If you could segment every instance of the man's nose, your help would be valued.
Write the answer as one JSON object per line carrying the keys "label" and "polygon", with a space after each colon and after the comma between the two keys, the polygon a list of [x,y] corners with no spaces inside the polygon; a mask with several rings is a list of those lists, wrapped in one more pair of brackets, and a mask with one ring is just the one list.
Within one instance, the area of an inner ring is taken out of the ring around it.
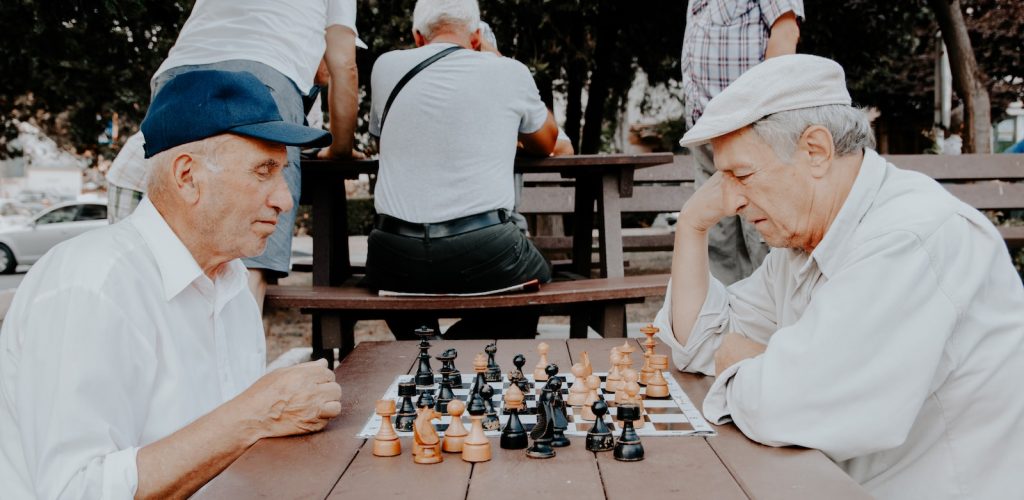
{"label": "man's nose", "polygon": [[[276,177],[274,188],[268,199],[268,204],[272,207],[279,213],[292,210],[294,204],[291,193],[285,180],[282,170]],[[291,165],[284,168],[294,168]]]}
{"label": "man's nose", "polygon": [[726,176],[723,180],[722,185],[722,189],[723,201],[725,205],[725,209],[731,214],[737,214],[747,205],[748,201],[743,192],[743,186],[734,178],[730,176]]}

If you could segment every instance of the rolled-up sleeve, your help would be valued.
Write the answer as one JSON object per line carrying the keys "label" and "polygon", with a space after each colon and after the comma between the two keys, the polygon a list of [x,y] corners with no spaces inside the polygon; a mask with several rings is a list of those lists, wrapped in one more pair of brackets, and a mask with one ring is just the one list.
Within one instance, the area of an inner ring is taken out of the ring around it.
{"label": "rolled-up sleeve", "polygon": [[774,251],[751,276],[727,287],[711,275],[709,282],[709,289],[696,321],[684,345],[677,340],[672,323],[672,282],[668,285],[664,305],[658,313],[654,323],[659,329],[658,337],[671,349],[674,364],[679,370],[710,375],[715,375],[714,355],[720,345],[723,333],[734,332],[765,344],[777,327],[774,296],[771,284],[772,276],[776,267],[775,260],[784,256]]}
{"label": "rolled-up sleeve", "polygon": [[779,17],[788,12],[793,12],[798,19],[804,20],[804,8],[802,0],[760,0],[759,2],[763,21],[767,27],[771,27]]}
{"label": "rolled-up sleeve", "polygon": [[[34,313],[24,320],[22,355],[18,381],[14,389],[15,410],[20,426],[21,446],[25,456],[29,477],[37,498],[121,499],[134,497],[138,484],[137,456],[155,372],[154,347],[126,317],[118,306],[102,295],[69,287],[40,296],[31,309]],[[58,363],[37,363],[33,360],[57,357]]]}
{"label": "rolled-up sleeve", "polygon": [[704,415],[715,424],[732,420],[751,439],[773,446],[796,445],[819,449],[838,461],[898,446],[904,441],[935,380],[952,367],[944,356],[946,343],[958,321],[958,309],[942,288],[928,255],[914,234],[895,232],[872,239],[855,249],[844,266],[815,290],[813,298],[797,322],[776,331],[763,354],[731,366],[718,377],[704,401]]}

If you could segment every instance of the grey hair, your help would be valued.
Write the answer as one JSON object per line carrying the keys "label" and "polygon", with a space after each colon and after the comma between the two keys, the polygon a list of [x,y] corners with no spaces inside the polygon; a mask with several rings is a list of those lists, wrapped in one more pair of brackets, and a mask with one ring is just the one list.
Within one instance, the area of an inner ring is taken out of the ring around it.
{"label": "grey hair", "polygon": [[845,105],[826,105],[821,106],[778,112],[767,116],[752,124],[754,130],[773,150],[782,161],[789,161],[795,152],[798,141],[805,130],[812,125],[820,125],[828,129],[833,138],[836,157],[842,157],[861,152],[866,148],[874,148],[875,141],[867,114],[863,109]]}
{"label": "grey hair", "polygon": [[182,154],[190,154],[202,157],[204,165],[211,171],[216,173],[221,171],[222,167],[219,162],[222,146],[228,142],[230,135],[222,134],[202,140],[173,147],[157,154],[147,160],[147,192],[151,198],[162,195],[168,187],[166,175],[161,175],[169,166],[174,159]]}
{"label": "grey hair", "polygon": [[413,17],[413,29],[418,32],[429,41],[440,32],[463,29],[468,33],[477,29],[480,21],[480,13],[479,6],[476,0],[418,0],[414,8]]}

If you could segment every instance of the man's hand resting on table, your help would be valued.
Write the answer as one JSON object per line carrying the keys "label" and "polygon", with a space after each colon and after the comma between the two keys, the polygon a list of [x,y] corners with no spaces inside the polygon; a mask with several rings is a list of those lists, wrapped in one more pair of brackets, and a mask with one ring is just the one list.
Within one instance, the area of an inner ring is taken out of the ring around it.
{"label": "man's hand resting on table", "polygon": [[325,360],[318,360],[270,372],[259,379],[248,389],[238,396],[237,402],[250,410],[242,414],[253,416],[262,437],[276,437],[317,431],[325,427],[328,421],[340,413],[341,386],[335,381],[335,374],[328,368]]}
{"label": "man's hand resting on table", "polygon": [[739,334],[730,332],[726,333],[718,349],[715,354],[715,371],[717,376],[729,367],[745,359],[749,359],[761,354],[766,350],[766,346],[745,337]]}

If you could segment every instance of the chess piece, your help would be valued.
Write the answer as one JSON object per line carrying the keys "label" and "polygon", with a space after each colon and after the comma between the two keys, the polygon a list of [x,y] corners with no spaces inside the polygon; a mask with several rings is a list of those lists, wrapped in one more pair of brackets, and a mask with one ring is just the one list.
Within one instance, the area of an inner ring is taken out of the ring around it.
{"label": "chess piece", "polygon": [[421,391],[418,399],[416,404],[417,408],[428,407],[432,408],[436,405],[436,401],[433,394],[433,390],[426,389]]}
{"label": "chess piece", "polygon": [[485,415],[482,421],[482,425],[485,430],[500,430],[500,422],[492,400],[493,394],[493,387],[489,384],[485,383],[478,393],[485,405]]}
{"label": "chess piece", "polygon": [[589,354],[586,350],[581,353],[581,361],[584,366],[584,376],[588,377],[593,374],[593,370],[590,359]]}
{"label": "chess piece", "polygon": [[[623,376],[624,380],[622,390],[616,394],[617,405],[627,404],[639,406],[640,415],[634,424],[635,428],[643,428],[645,423],[643,417],[646,412],[642,400],[641,396],[639,396],[640,388],[638,381],[638,373],[634,370],[630,368],[623,371]],[[624,396],[620,401],[619,396]]]}
{"label": "chess piece", "polygon": [[574,376],[574,380],[569,390],[569,395],[567,399],[567,405],[575,407],[581,406],[585,403],[588,392],[585,381],[585,366],[581,363],[577,363],[572,366],[571,371]]}
{"label": "chess piece", "polygon": [[389,399],[377,400],[375,409],[377,414],[381,417],[381,423],[380,428],[374,439],[373,450],[373,455],[377,456],[386,457],[395,456],[401,454],[401,444],[391,422],[391,416],[396,414],[396,404],[394,400]]}
{"label": "chess piece", "polygon": [[443,415],[448,414],[447,407],[448,403],[455,398],[449,365],[452,358],[449,357],[449,351],[446,351],[441,354],[434,357],[443,363],[440,370],[441,376],[440,384],[436,401],[435,409]]}
{"label": "chess piece", "polygon": [[569,440],[564,434],[568,427],[567,412],[566,414],[565,404],[560,395],[562,383],[560,378],[552,376],[544,390],[546,395],[542,396],[549,400],[549,406],[553,412],[553,430],[551,444],[552,447],[566,447],[571,444]]}
{"label": "chess piece", "polygon": [[651,358],[655,353],[656,342],[653,336],[660,330],[651,324],[649,324],[639,330],[648,337],[644,344],[645,348],[644,355],[644,364],[639,375],[638,383],[643,386],[647,385],[654,372],[653,366],[651,364]]}
{"label": "chess piece", "polygon": [[523,449],[528,447],[528,440],[526,431],[521,422],[519,415],[520,411],[524,408],[523,402],[525,398],[524,394],[515,384],[511,384],[505,394],[504,401],[504,407],[509,416],[500,438],[500,447],[503,449]]}
{"label": "chess piece", "polygon": [[455,399],[448,403],[448,410],[450,414],[450,421],[445,433],[442,448],[443,451],[449,453],[461,453],[462,451],[465,438],[469,433],[463,424],[461,417],[465,409],[465,404],[462,400]]}
{"label": "chess piece", "polygon": [[418,368],[415,377],[416,386],[430,386],[434,384],[434,379],[430,364],[430,356],[428,351],[431,346],[427,339],[434,337],[435,333],[431,327],[426,326],[422,326],[413,332],[421,339],[419,346],[420,352],[418,356]]}
{"label": "chess piece", "polygon": [[[515,383],[524,394],[530,391],[531,384],[522,370],[526,362],[525,356],[518,354],[513,358],[513,363],[516,368],[512,373],[516,373]],[[510,381],[512,380],[511,373],[510,375]]]}
{"label": "chess piece", "polygon": [[494,357],[496,353],[497,349],[495,342],[485,346],[485,351],[487,354],[487,368],[485,376],[486,381],[491,382],[502,382],[502,375],[500,367],[496,362]]}
{"label": "chess piece", "polygon": [[[477,394],[481,388],[487,384],[485,374],[487,367],[486,355],[483,353],[479,353],[474,357],[473,367],[476,374],[473,383],[470,388],[469,395]],[[466,401],[470,401],[468,397]]]}
{"label": "chess piece", "polygon": [[591,375],[586,378],[586,386],[588,390],[588,394],[581,411],[581,417],[585,420],[595,420],[596,416],[592,411],[592,405],[598,401],[603,401],[599,392],[601,383],[599,375]]}
{"label": "chess piece", "polygon": [[462,459],[468,462],[482,462],[491,460],[491,448],[490,443],[485,434],[482,423],[486,409],[484,402],[479,393],[471,396],[470,404],[468,409],[472,423],[469,434],[463,442]]}
{"label": "chess piece", "polygon": [[453,388],[461,385],[461,373],[455,365],[455,359],[457,359],[458,353],[455,348],[450,348],[444,351],[446,358],[450,357],[448,364],[448,370],[452,382]]}
{"label": "chess piece", "polygon": [[607,374],[605,385],[605,392],[613,394],[620,390],[622,381],[621,367],[623,363],[621,354],[618,347],[612,349],[610,356],[610,360],[612,365],[612,370]]}
{"label": "chess piece", "polygon": [[527,456],[531,458],[549,458],[554,457],[556,453],[554,449],[551,445],[554,433],[553,411],[549,400],[545,395],[549,393],[543,393],[537,405],[537,421],[530,433],[530,437],[534,442],[526,451]]}
{"label": "chess piece", "polygon": [[416,407],[414,406],[411,398],[417,394],[415,382],[404,382],[399,383],[398,394],[402,398],[395,421],[395,426],[398,431],[403,432],[409,432],[413,430],[413,423],[417,415]]}
{"label": "chess piece", "polygon": [[534,371],[534,380],[537,382],[543,382],[549,380],[544,370],[548,364],[547,355],[549,351],[550,347],[547,343],[541,342],[538,346],[538,352],[540,357]]}
{"label": "chess piece", "polygon": [[630,339],[626,339],[623,345],[617,348],[619,353],[623,355],[622,364],[623,366],[620,367],[620,371],[624,368],[630,368],[633,362],[631,356],[632,353],[636,351],[636,348],[633,343]]}
{"label": "chess piece", "polygon": [[614,447],[613,455],[616,460],[625,461],[639,461],[644,459],[644,450],[639,438],[634,429],[633,422],[640,418],[640,411],[638,406],[628,404],[617,407],[617,416],[623,423],[623,428],[620,436],[616,441]]}
{"label": "chess piece", "polygon": [[442,417],[437,411],[430,407],[424,406],[421,410],[414,424],[414,448],[413,459],[415,463],[422,464],[432,464],[444,461],[441,452],[440,439],[434,426],[433,420]]}
{"label": "chess piece", "polygon": [[668,369],[668,355],[664,354],[653,354],[651,358],[653,373],[648,382],[646,389],[646,397],[660,399],[669,397],[670,393],[668,387],[668,383],[663,375],[663,371]]}
{"label": "chess piece", "polygon": [[607,413],[608,409],[607,403],[602,400],[598,400],[593,403],[591,407],[591,411],[595,416],[595,424],[588,432],[586,438],[586,450],[594,452],[609,451],[613,449],[615,441],[611,431],[605,422],[603,416]]}

